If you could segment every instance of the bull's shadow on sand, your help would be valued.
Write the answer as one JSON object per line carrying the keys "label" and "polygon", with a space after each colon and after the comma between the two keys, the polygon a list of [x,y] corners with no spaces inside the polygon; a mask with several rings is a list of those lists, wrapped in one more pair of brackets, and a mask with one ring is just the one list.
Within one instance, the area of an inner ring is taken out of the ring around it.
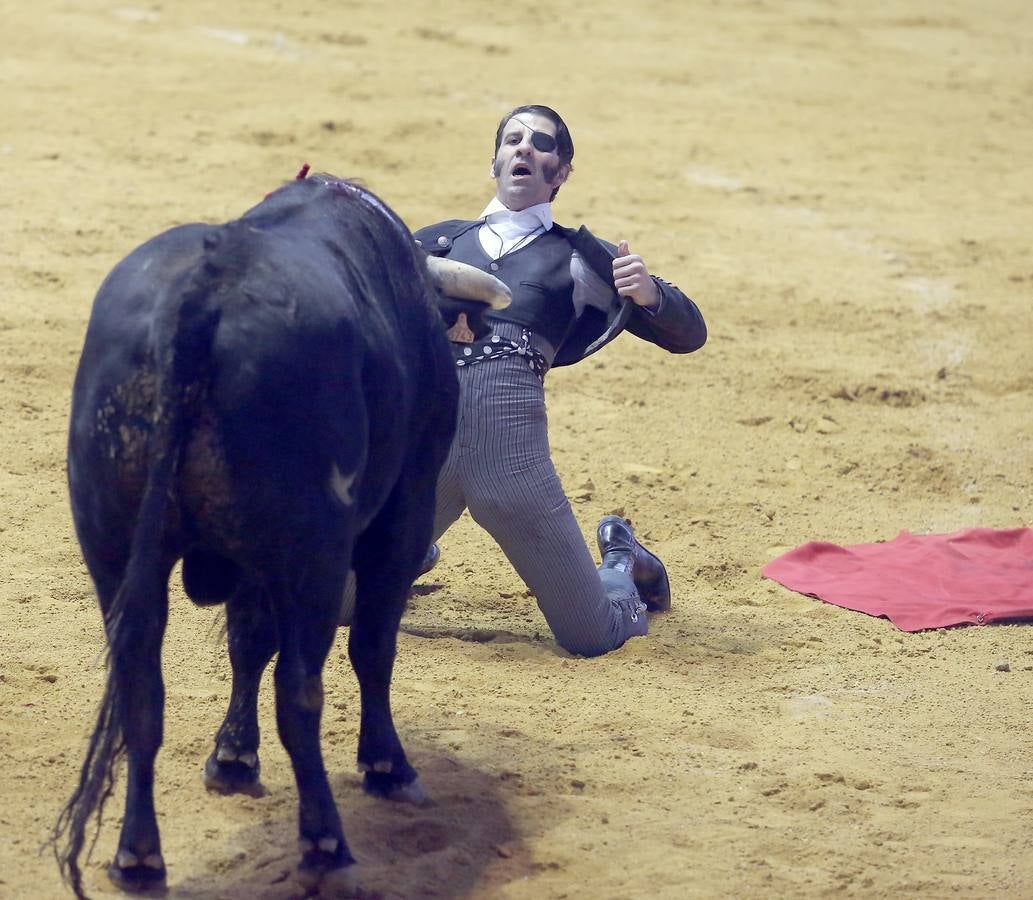
{"label": "bull's shadow on sand", "polygon": [[[490,866],[493,871],[488,880],[497,885],[528,874],[533,865],[507,813],[496,774],[478,770],[451,755],[413,745],[411,757],[431,800],[420,807],[373,798],[362,791],[360,774],[330,773],[332,789],[342,816],[346,837],[359,865],[360,897],[364,900],[400,900],[404,898],[484,896],[477,888]],[[253,853],[235,855],[228,847],[225,859],[215,859],[208,871],[177,881],[172,872],[167,897],[194,900],[292,900],[306,896],[292,876],[298,861],[296,807],[291,803],[287,814],[284,804],[277,804],[276,815],[233,834],[232,845],[256,848]]]}

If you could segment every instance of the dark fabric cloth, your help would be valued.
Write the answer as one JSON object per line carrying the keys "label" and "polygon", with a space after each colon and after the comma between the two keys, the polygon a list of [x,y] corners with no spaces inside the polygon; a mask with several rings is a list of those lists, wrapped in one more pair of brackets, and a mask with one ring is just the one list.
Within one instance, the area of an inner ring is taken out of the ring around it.
{"label": "dark fabric cloth", "polygon": [[[615,287],[612,302],[606,312],[587,306],[574,321],[551,363],[553,367],[573,364],[592,354],[625,330],[672,353],[689,353],[703,346],[707,337],[706,325],[695,303],[674,285],[654,276],[662,300],[656,312],[649,312],[617,294]],[[549,233],[561,235],[604,282],[613,285],[612,261],[616,254],[616,246],[598,239],[584,226],[576,230],[555,224]],[[419,245],[427,252],[438,256],[451,257],[456,238],[469,232],[476,238],[476,230],[484,220],[448,220],[416,231],[414,235]],[[477,267],[490,272],[486,265]]]}
{"label": "dark fabric cloth", "polygon": [[825,542],[808,542],[765,565],[761,574],[793,590],[845,608],[888,618],[900,629],[908,632],[968,623],[981,624],[1009,619],[1033,618],[1033,532],[1029,529],[997,530],[974,528],[947,534],[914,535],[904,530],[892,541],[843,547]]}

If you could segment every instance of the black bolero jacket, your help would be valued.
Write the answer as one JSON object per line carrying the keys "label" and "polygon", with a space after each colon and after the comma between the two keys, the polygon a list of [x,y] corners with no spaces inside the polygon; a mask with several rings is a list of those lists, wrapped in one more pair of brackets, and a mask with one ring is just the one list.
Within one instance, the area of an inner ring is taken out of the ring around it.
{"label": "black bolero jacket", "polygon": [[[614,286],[612,303],[605,313],[593,307],[586,307],[557,351],[552,367],[574,364],[595,352],[625,330],[672,353],[689,353],[702,347],[707,337],[706,325],[695,303],[673,284],[653,276],[661,295],[661,302],[655,314],[618,295]],[[562,234],[594,272],[608,284],[613,285],[612,261],[616,254],[616,246],[597,238],[584,226],[577,230],[554,224],[552,229]],[[430,254],[447,257],[456,237],[472,228],[480,226],[481,221],[449,220],[417,230],[414,234],[417,244]]]}

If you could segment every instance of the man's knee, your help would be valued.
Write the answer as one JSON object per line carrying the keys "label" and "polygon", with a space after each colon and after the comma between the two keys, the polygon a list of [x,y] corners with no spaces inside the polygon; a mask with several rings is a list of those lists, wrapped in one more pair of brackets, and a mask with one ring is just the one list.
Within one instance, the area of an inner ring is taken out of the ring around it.
{"label": "man's knee", "polygon": [[636,602],[616,605],[614,620],[608,628],[600,628],[591,634],[581,630],[574,632],[554,631],[556,642],[563,649],[572,654],[587,657],[596,657],[617,649],[632,637],[648,634],[648,620],[644,604]]}

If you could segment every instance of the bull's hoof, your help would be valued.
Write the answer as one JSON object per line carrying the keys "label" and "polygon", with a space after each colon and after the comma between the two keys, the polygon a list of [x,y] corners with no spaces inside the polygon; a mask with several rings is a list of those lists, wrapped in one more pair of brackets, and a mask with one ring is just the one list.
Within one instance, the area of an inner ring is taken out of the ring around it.
{"label": "bull's hoof", "polygon": [[326,900],[341,900],[360,897],[361,893],[356,864],[323,871],[301,867],[297,871],[297,880],[302,889],[309,894],[317,894]]}
{"label": "bull's hoof", "polygon": [[328,900],[343,900],[343,898],[352,898],[361,896],[357,870],[357,866],[353,865],[332,870],[325,873],[319,883],[319,896]]}
{"label": "bull's hoof", "polygon": [[306,893],[317,893],[322,898],[352,898],[360,896],[357,867],[343,840],[328,836],[319,840],[317,844],[303,838],[298,842],[303,855],[296,874],[297,880]]}
{"label": "bull's hoof", "polygon": [[431,801],[417,776],[407,782],[400,782],[389,773],[374,771],[366,771],[364,776],[363,787],[367,794],[392,801],[408,803],[417,806],[423,806],[430,805]]}
{"label": "bull's hoof", "polygon": [[206,760],[202,776],[203,783],[209,791],[222,794],[236,794],[240,793],[256,797],[264,796],[266,792],[260,781],[260,766],[257,755],[253,753],[245,753],[236,758],[228,758],[233,753],[220,748]]}
{"label": "bull's hoof", "polygon": [[144,896],[163,896],[166,892],[166,870],[161,854],[150,854],[141,860],[136,854],[124,849],[119,850],[115,860],[108,868],[108,877],[115,886],[124,892]]}

